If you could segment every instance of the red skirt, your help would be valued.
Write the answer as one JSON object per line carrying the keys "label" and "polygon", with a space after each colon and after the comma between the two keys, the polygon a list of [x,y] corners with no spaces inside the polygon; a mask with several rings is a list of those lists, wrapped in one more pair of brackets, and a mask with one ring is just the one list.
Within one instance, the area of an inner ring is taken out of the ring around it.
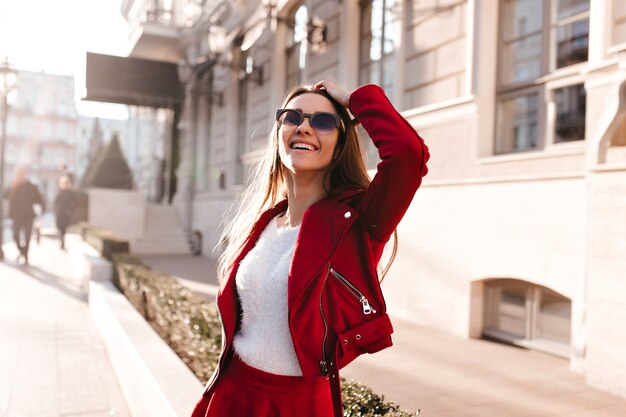
{"label": "red skirt", "polygon": [[192,417],[330,417],[334,414],[329,381],[321,377],[303,377],[276,375],[251,367],[234,355],[226,366],[218,380],[211,396],[201,398],[194,409]]}

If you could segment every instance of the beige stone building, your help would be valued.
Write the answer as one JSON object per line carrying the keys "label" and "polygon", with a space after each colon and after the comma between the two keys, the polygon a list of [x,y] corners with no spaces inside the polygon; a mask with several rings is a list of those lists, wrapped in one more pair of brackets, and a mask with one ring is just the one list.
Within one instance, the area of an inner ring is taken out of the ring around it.
{"label": "beige stone building", "polygon": [[[431,149],[430,171],[399,229],[400,243],[398,257],[383,286],[390,311],[403,318],[465,337],[496,339],[561,356],[592,385],[626,397],[626,147],[626,1],[616,0],[313,0],[302,2],[286,0],[125,0],[121,10],[131,24],[130,56],[176,63],[185,91],[177,123],[181,154],[176,202],[188,231],[199,230],[204,236],[203,255],[211,256],[225,214],[266,142],[276,106],[288,86],[330,78],[353,88],[371,82],[382,85],[399,110],[422,135]],[[376,157],[368,147],[369,166],[375,171]]]}
{"label": "beige stone building", "polygon": [[5,186],[9,188],[18,167],[27,167],[30,179],[39,186],[39,189],[49,209],[58,191],[58,180],[63,174],[74,171],[76,163],[76,137],[77,114],[74,102],[74,77],[22,70],[18,70],[16,80],[17,92],[15,99],[7,115],[6,138],[6,151],[3,169],[4,173]]}

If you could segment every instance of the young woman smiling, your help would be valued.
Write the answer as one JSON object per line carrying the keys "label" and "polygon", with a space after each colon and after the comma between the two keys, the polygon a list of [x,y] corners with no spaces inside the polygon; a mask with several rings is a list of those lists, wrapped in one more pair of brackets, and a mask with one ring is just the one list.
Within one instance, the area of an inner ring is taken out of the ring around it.
{"label": "young woman smiling", "polygon": [[[193,413],[193,417],[342,417],[338,370],[363,353],[373,353],[391,345],[392,328],[379,284],[377,269],[384,248],[407,209],[427,170],[428,149],[413,128],[393,107],[379,86],[367,85],[350,92],[330,81],[322,81],[312,86],[299,86],[291,90],[278,110],[266,152],[234,216],[225,229],[222,238],[224,250],[217,266],[221,285],[217,300],[223,326],[222,352],[218,365]],[[360,121],[379,150],[380,160],[375,177],[370,181],[361,152],[355,125]]]}

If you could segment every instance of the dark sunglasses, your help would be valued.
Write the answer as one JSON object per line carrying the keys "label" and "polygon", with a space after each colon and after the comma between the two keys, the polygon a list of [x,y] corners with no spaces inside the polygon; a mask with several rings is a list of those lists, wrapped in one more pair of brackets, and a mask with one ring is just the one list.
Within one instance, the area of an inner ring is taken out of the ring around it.
{"label": "dark sunglasses", "polygon": [[305,118],[309,118],[309,123],[312,128],[318,131],[325,132],[329,132],[340,126],[341,117],[338,114],[326,112],[317,112],[312,114],[304,113],[299,110],[293,109],[279,109],[276,113],[276,121],[282,125],[291,126],[297,126],[301,125]]}

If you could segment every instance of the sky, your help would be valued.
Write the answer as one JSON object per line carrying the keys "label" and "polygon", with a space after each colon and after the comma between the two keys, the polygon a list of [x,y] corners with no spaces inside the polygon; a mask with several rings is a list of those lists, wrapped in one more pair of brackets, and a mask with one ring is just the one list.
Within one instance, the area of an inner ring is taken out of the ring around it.
{"label": "sky", "polygon": [[127,118],[126,106],[82,101],[81,98],[85,96],[85,59],[86,51],[112,55],[128,56],[128,25],[120,12],[121,0],[0,0],[0,61],[6,57],[17,69],[37,71],[60,75],[73,75],[75,79],[76,99],[77,108],[80,114],[94,117],[123,119]]}

